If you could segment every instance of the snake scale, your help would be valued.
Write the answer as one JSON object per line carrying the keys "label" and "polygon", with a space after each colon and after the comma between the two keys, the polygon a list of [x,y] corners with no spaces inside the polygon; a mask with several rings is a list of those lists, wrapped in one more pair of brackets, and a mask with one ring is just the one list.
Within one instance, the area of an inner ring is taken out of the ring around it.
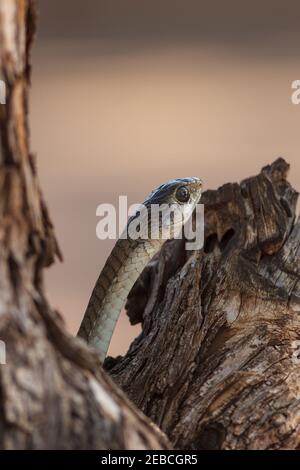
{"label": "snake scale", "polygon": [[182,178],[169,181],[153,191],[143,204],[148,215],[147,229],[151,223],[151,207],[157,204],[159,208],[164,205],[176,207],[182,217],[175,221],[169,220],[169,224],[160,219],[158,225],[159,236],[155,239],[148,237],[132,239],[128,233],[128,228],[137,215],[129,218],[126,229],[126,238],[119,237],[95,285],[79,330],[78,335],[98,350],[102,362],[105,358],[116,323],[129,292],[146,265],[161,248],[166,240],[166,228],[170,229],[168,238],[173,238],[176,229],[181,229],[192,214],[201,196],[202,181],[197,177],[192,178]]}

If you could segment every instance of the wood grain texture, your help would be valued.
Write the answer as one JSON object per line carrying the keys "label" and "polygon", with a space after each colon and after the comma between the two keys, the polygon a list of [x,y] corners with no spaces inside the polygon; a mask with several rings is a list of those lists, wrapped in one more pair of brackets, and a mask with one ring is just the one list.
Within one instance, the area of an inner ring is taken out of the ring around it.
{"label": "wood grain texture", "polygon": [[[206,210],[205,245],[201,252],[186,253],[183,240],[167,242],[161,252],[148,266],[134,286],[127,302],[129,317],[133,323],[143,322],[143,329],[125,357],[106,360],[105,365],[114,381],[122,387],[132,401],[166,433],[176,447],[195,449],[300,449],[300,382],[300,317],[300,221],[295,218],[297,193],[287,181],[288,164],[280,158],[256,175],[238,184],[227,184],[215,191],[207,191],[202,198]],[[60,256],[51,221],[38,184],[34,158],[31,154],[28,135],[28,91],[30,76],[29,52],[34,35],[36,19],[34,2],[29,0],[0,0],[0,71],[7,84],[6,105],[0,108],[0,339],[6,342],[7,364],[0,366],[0,447],[7,449],[70,448],[124,449],[137,448],[157,449],[170,447],[164,434],[132,404],[103,371],[96,354],[82,342],[66,333],[61,317],[48,305],[43,288],[43,269]]]}
{"label": "wood grain texture", "polygon": [[239,184],[226,184],[215,191],[206,191],[201,199],[205,206],[205,244],[202,252],[186,253],[182,242],[172,241],[167,243],[160,254],[146,269],[130,293],[127,304],[129,317],[133,323],[142,322],[142,333],[135,340],[126,356],[107,360],[105,366],[117,384],[121,386],[135,404],[167,433],[175,447],[195,449],[300,449],[300,316],[300,220],[295,218],[295,210],[298,194],[287,181],[288,164],[281,158],[262,170],[257,176],[246,179]]}
{"label": "wood grain texture", "polygon": [[70,336],[66,331],[61,317],[51,309],[45,297],[43,286],[43,268],[51,264],[56,256],[60,256],[51,221],[38,184],[34,156],[30,154],[28,120],[28,91],[30,76],[29,53],[35,31],[36,15],[35,2],[28,0],[0,0],[0,76],[5,80],[7,92],[6,105],[0,106],[0,129],[1,133],[0,154],[0,339],[6,343],[6,365],[0,365],[0,449],[83,449],[130,449],[134,448],[149,449],[167,448],[169,444],[163,434],[127,400],[102,370],[97,355],[80,340]]}

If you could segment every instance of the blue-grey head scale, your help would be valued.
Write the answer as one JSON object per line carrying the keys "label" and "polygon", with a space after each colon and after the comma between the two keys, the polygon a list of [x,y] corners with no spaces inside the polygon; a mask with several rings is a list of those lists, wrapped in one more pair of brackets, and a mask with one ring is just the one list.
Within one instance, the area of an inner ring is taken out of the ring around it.
{"label": "blue-grey head scale", "polygon": [[152,204],[157,204],[166,203],[169,196],[173,194],[177,188],[181,186],[193,184],[197,185],[201,185],[201,180],[197,177],[187,177],[185,178],[180,178],[171,180],[161,185],[153,191],[151,193],[144,202],[144,204],[146,207]]}
{"label": "blue-grey head scale", "polygon": [[[186,207],[190,215],[198,201],[199,201],[201,194],[202,181],[197,177],[187,177],[185,178],[181,178],[170,180],[156,188],[145,200],[142,205],[146,207],[149,212],[151,210],[151,206],[157,204],[157,205],[168,204],[170,205],[175,203],[183,208]],[[138,209],[135,214],[130,217],[127,224],[127,231],[133,219],[134,220],[140,215],[140,211]]]}

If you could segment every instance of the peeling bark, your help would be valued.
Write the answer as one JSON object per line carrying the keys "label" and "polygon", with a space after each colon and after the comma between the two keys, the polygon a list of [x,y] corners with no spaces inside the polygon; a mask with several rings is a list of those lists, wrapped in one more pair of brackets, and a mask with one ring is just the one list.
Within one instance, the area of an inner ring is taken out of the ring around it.
{"label": "peeling bark", "polygon": [[134,408],[103,371],[95,353],[80,340],[66,333],[61,317],[51,309],[45,298],[43,286],[43,269],[54,261],[60,254],[46,206],[42,198],[37,179],[34,157],[30,152],[27,110],[30,74],[29,53],[35,30],[36,16],[35,2],[28,0],[0,0],[0,78],[5,80],[7,93],[5,105],[0,105],[0,129],[1,133],[0,156],[0,338],[6,345],[6,365],[0,365],[0,449],[38,449],[42,448],[87,449],[157,449],[170,447],[167,440],[154,424]]}
{"label": "peeling bark", "polygon": [[201,199],[205,206],[205,248],[198,252],[186,253],[182,242],[174,241],[166,243],[161,253],[144,271],[130,293],[127,304],[128,313],[132,322],[141,321],[143,329],[124,357],[108,358],[105,367],[134,403],[166,432],[175,447],[194,449],[300,449],[300,220],[295,221],[295,208],[298,194],[287,181],[288,164],[281,157],[271,165],[264,168],[257,176],[246,179],[239,184],[226,184],[215,191],[206,191]]}

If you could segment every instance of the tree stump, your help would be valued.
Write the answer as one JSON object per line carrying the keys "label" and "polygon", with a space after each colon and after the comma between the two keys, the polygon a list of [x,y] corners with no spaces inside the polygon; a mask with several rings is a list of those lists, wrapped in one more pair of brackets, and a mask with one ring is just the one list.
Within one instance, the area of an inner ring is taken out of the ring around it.
{"label": "tree stump", "polygon": [[144,271],[130,293],[127,304],[128,314],[133,323],[142,322],[142,333],[135,339],[126,356],[106,360],[105,366],[117,384],[121,386],[131,400],[165,432],[175,447],[196,449],[300,449],[300,219],[295,223],[295,208],[298,194],[287,181],[288,164],[280,157],[272,165],[264,167],[260,173],[237,184],[226,184],[215,191],[206,191],[201,200],[205,207],[205,246],[200,252],[186,252],[182,241],[167,242],[159,255]]}

